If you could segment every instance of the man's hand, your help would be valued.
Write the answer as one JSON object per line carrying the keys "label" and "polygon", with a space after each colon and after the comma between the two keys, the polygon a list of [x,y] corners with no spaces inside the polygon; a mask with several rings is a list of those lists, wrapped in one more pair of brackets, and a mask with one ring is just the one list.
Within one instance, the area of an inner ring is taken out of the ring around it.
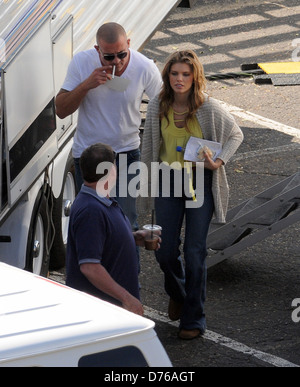
{"label": "man's hand", "polygon": [[143,316],[144,314],[144,310],[143,306],[140,301],[128,293],[128,294],[125,301],[123,301],[122,306],[125,309],[129,311],[138,315]]}
{"label": "man's hand", "polygon": [[[149,239],[151,234],[151,231],[145,230],[139,230],[133,233],[135,239],[136,245],[141,247],[145,247],[145,239]],[[161,232],[160,230],[157,230],[153,232],[154,234],[159,236],[158,246],[157,251],[160,247],[161,242],[162,244],[162,239],[160,238]]]}
{"label": "man's hand", "polygon": [[103,66],[94,70],[90,77],[86,79],[83,83],[83,86],[88,90],[94,89],[101,85],[104,85],[107,81],[111,79],[112,66]]}

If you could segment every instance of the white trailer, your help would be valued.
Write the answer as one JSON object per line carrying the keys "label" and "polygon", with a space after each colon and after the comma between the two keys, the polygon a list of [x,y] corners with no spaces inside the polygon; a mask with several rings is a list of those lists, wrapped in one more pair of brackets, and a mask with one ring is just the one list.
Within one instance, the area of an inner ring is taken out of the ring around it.
{"label": "white trailer", "polygon": [[[86,294],[66,287],[31,273],[0,263],[0,296],[1,300],[0,311],[0,368],[5,367],[105,367],[105,374],[98,373],[98,380],[107,375],[106,380],[110,381],[109,376],[111,367],[172,367],[171,362],[156,334],[153,322]],[[139,371],[133,374],[138,375]]]}
{"label": "white trailer", "polygon": [[50,266],[57,268],[63,266],[64,262],[69,210],[76,194],[74,180],[73,161],[71,156],[72,140],[77,120],[76,113],[62,121],[55,116],[55,96],[61,87],[69,64],[74,53],[93,47],[97,30],[104,22],[113,21],[122,24],[130,37],[132,49],[140,50],[167,16],[182,1],[174,0],[24,0],[0,0],[0,68],[1,72],[0,85],[0,161],[0,261],[42,275],[46,275]]}

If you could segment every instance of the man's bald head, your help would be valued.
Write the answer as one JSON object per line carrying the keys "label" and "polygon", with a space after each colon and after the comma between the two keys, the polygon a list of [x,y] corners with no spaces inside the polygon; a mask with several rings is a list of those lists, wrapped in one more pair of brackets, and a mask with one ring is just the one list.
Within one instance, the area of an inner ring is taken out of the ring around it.
{"label": "man's bald head", "polygon": [[98,31],[97,34],[97,42],[104,41],[105,43],[112,44],[116,43],[120,38],[121,37],[125,37],[123,38],[127,39],[127,35],[125,30],[122,26],[117,23],[116,23],[110,22],[112,23],[107,23],[101,26]]}

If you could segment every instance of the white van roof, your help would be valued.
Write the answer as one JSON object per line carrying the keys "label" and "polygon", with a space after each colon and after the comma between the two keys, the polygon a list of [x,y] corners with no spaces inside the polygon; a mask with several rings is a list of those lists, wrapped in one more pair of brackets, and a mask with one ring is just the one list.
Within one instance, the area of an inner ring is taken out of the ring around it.
{"label": "white van roof", "polygon": [[64,347],[70,347],[89,342],[134,335],[141,333],[148,338],[155,335],[153,321],[135,315],[115,306],[88,295],[46,279],[7,265],[0,263],[0,364],[10,359],[20,358],[35,354],[44,352],[46,347],[49,351]]}

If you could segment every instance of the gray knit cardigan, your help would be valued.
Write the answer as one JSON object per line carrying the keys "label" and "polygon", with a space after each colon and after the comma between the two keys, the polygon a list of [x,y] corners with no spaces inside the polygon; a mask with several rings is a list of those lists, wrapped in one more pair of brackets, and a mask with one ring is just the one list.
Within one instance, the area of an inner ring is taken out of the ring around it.
{"label": "gray knit cardigan", "polygon": [[[234,154],[242,142],[244,137],[242,132],[232,116],[222,106],[217,100],[206,96],[205,102],[197,111],[196,116],[203,132],[204,139],[222,143],[223,148],[219,158],[226,164]],[[147,116],[143,136],[141,157],[141,161],[146,164],[149,172],[151,167],[151,162],[155,161],[158,162],[161,142],[161,135],[159,113],[159,98],[157,97],[148,104]],[[212,186],[215,208],[216,223],[225,223],[229,199],[229,188],[224,165],[217,170],[213,172],[213,179]],[[140,201],[140,208],[146,209],[146,201]]]}

